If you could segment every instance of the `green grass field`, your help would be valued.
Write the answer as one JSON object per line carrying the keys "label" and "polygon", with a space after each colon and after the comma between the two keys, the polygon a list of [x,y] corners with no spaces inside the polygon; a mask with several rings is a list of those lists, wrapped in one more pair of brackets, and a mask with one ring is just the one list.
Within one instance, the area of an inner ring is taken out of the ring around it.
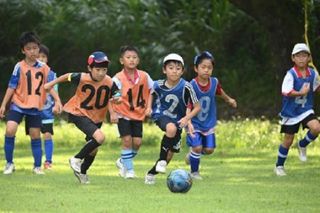
{"label": "green grass field", "polygon": [[[145,125],[145,143],[135,160],[135,169],[138,177],[133,180],[125,180],[119,177],[115,162],[119,155],[120,140],[117,138],[115,126],[105,125],[103,128],[107,135],[107,142],[101,147],[97,158],[89,172],[91,185],[80,185],[77,181],[68,165],[68,158],[77,152],[81,148],[83,135],[70,124],[57,124],[55,139],[54,168],[43,176],[33,175],[31,171],[33,161],[29,141],[24,135],[23,127],[18,130],[15,157],[16,172],[12,175],[7,176],[0,174],[0,212],[179,212],[319,212],[320,206],[319,198],[320,192],[320,151],[318,141],[310,146],[308,150],[308,163],[302,163],[298,160],[296,147],[290,150],[286,166],[288,176],[282,177],[274,176],[273,169],[277,152],[277,148],[281,140],[279,132],[279,125],[265,120],[236,120],[227,122],[220,122],[217,131],[217,140],[218,146],[216,152],[210,156],[204,156],[201,160],[201,170],[204,180],[200,181],[194,181],[191,190],[185,194],[173,194],[166,188],[166,175],[158,175],[156,185],[144,185],[144,173],[152,166],[158,155],[159,143],[162,134],[155,125]],[[168,167],[168,172],[177,168],[189,169],[183,161],[188,148],[184,145],[180,154],[176,155]],[[5,163],[3,151],[3,139],[1,139],[0,165],[2,169]],[[0,123],[0,134],[4,136],[4,124]]]}

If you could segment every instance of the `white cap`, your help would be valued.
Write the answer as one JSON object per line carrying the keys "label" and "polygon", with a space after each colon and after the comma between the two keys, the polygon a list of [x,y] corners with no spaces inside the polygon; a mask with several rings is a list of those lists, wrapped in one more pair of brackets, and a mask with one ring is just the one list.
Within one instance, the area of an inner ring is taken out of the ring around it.
{"label": "white cap", "polygon": [[292,55],[293,55],[300,52],[306,52],[310,54],[310,51],[308,46],[304,43],[299,43],[295,44],[295,45],[292,51]]}
{"label": "white cap", "polygon": [[175,53],[170,53],[172,54],[168,54],[165,58],[164,57],[163,64],[166,62],[171,60],[181,62],[184,67],[184,63],[183,58],[179,55]]}

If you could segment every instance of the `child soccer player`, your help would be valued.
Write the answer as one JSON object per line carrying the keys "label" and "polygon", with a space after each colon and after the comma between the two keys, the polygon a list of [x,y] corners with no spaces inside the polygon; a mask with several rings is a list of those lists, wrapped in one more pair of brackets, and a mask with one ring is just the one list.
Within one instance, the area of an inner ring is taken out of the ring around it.
{"label": "child soccer player", "polygon": [[237,105],[236,101],[227,95],[222,88],[217,78],[211,77],[215,62],[214,58],[210,52],[206,51],[194,57],[194,69],[198,76],[190,82],[198,97],[201,107],[201,111],[191,119],[192,125],[188,125],[189,129],[189,133],[187,136],[187,145],[191,148],[189,153],[187,154],[186,159],[187,164],[190,164],[191,170],[191,175],[193,179],[202,179],[199,173],[200,158],[202,154],[212,154],[216,145],[214,129],[217,119],[215,98],[218,96],[222,97],[226,103],[235,108]]}
{"label": "child soccer player", "polygon": [[[190,83],[181,78],[184,70],[184,62],[181,56],[172,52],[163,59],[163,72],[166,76],[167,79],[155,81],[153,89],[153,98],[152,117],[161,130],[165,132],[165,134],[162,139],[159,158],[151,170],[148,171],[145,177],[145,184],[155,184],[155,175],[159,173],[165,173],[167,164],[169,163],[173,156],[174,152],[179,152],[180,150],[182,128],[186,126],[191,118],[195,116],[200,110],[200,105],[193,89]],[[186,115],[187,106],[190,102],[194,108]]]}
{"label": "child soccer player", "polygon": [[118,123],[118,129],[122,142],[121,158],[116,161],[116,164],[119,169],[119,175],[127,179],[135,177],[133,162],[133,159],[137,154],[142,142],[143,122],[145,116],[151,114],[151,108],[147,108],[149,100],[151,100],[150,90],[153,88],[153,81],[148,74],[144,71],[137,69],[139,62],[138,50],[132,46],[123,46],[120,50],[120,62],[123,66],[123,70],[116,74],[113,78],[114,82],[116,82],[118,87],[121,91],[122,95],[122,103],[117,105],[113,105],[110,111],[111,121]]}
{"label": "child soccer player", "polygon": [[[43,135],[45,154],[46,159],[44,163],[44,169],[52,169],[52,164],[53,146],[53,142],[52,135],[54,134],[53,129],[54,116],[53,109],[54,105],[54,101],[53,97],[49,94],[47,96],[46,102],[41,112],[42,124],[41,128],[40,130]],[[49,52],[49,48],[41,43],[40,47],[38,60],[42,62],[47,64],[48,62]],[[56,79],[56,73],[52,70],[50,70],[48,77],[48,82],[52,81],[52,80]],[[28,135],[29,133],[29,128],[30,127],[26,126],[26,131]],[[54,88],[57,93],[58,91],[57,84],[55,88]]]}
{"label": "child soccer player", "polygon": [[[21,51],[25,56],[24,60],[17,63],[10,78],[9,85],[0,108],[0,117],[4,117],[4,114],[7,103],[11,100],[10,109],[6,117],[7,121],[6,128],[4,149],[7,163],[3,172],[5,174],[11,174],[14,172],[15,168],[13,161],[13,155],[15,139],[15,135],[19,124],[22,120],[24,116],[26,124],[29,128],[29,133],[31,140],[31,145],[34,162],[33,172],[36,174],[44,174],[41,168],[42,151],[40,134],[41,120],[41,112],[46,100],[46,92],[43,85],[47,81],[50,69],[47,65],[38,61],[37,60],[39,53],[39,47],[40,41],[36,35],[32,32],[23,32],[20,38],[20,43]],[[50,93],[55,98],[55,109],[59,112],[62,106],[59,98],[56,92],[50,89]]]}
{"label": "child soccer player", "polygon": [[[105,136],[101,129],[102,124],[106,117],[108,101],[112,100],[118,89],[111,79],[107,74],[109,61],[105,53],[99,51],[91,54],[88,59],[88,67],[89,73],[67,73],[50,82],[45,85],[46,90],[52,87],[57,83],[69,81],[77,85],[77,88],[74,96],[64,105],[63,110],[68,113],[69,121],[75,124],[86,136],[86,143],[80,151],[73,157],[69,159],[70,166],[81,184],[89,184],[89,180],[87,175],[87,171],[93,162],[97,153],[99,146],[105,141]],[[114,99],[115,102],[120,101],[120,97]]]}
{"label": "child soccer player", "polygon": [[311,60],[310,51],[307,45],[303,43],[299,43],[294,46],[291,57],[294,65],[290,70],[288,70],[282,84],[282,97],[283,95],[282,109],[280,113],[281,119],[281,133],[284,133],[284,141],[280,146],[278,152],[278,157],[274,171],[277,176],[285,176],[284,164],[288,154],[288,152],[293,142],[295,134],[299,131],[300,124],[304,128],[308,128],[309,130],[304,138],[297,143],[300,161],[307,161],[306,152],[306,146],[311,142],[315,140],[320,132],[320,124],[314,113],[313,106],[313,94],[315,91],[319,91],[319,87],[320,83],[318,74],[312,69],[308,67],[308,62]]}

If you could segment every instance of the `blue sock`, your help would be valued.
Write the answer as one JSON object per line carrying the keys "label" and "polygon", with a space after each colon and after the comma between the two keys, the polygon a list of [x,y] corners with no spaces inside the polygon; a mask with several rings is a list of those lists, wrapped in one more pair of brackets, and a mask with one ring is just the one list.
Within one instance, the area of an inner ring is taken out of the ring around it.
{"label": "blue sock", "polygon": [[126,150],[122,149],[124,150],[121,150],[121,159],[124,166],[128,171],[131,170],[133,170],[133,163],[132,159],[133,157],[133,153],[131,149]]}
{"label": "blue sock", "polygon": [[286,148],[281,145],[280,144],[278,153],[278,157],[277,161],[276,166],[283,166],[287,157],[289,149]]}
{"label": "blue sock", "polygon": [[49,139],[44,141],[45,145],[44,143],[45,147],[45,151],[46,161],[50,163],[52,163],[53,146],[53,140],[51,139]]}
{"label": "blue sock", "polygon": [[5,136],[5,139],[4,150],[7,163],[13,163],[13,154],[15,142],[15,137],[11,137]]}
{"label": "blue sock", "polygon": [[41,139],[32,139],[31,142],[32,152],[34,159],[34,167],[41,167],[42,154]]}
{"label": "blue sock", "polygon": [[303,148],[307,146],[310,142],[314,141],[317,137],[317,136],[312,135],[310,131],[311,130],[309,130],[306,135],[303,139],[299,141],[299,146]]}
{"label": "blue sock", "polygon": [[201,154],[200,153],[196,153],[192,151],[190,153],[190,158],[189,156],[190,162],[191,172],[198,172],[199,168]]}

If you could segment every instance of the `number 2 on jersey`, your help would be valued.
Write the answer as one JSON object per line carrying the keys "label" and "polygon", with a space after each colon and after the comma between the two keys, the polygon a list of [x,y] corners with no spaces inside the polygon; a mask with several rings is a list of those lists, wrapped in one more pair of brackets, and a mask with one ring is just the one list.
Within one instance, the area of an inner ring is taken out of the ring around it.
{"label": "number 2 on jersey", "polygon": [[[33,87],[32,83],[33,83],[32,81],[31,70],[28,70],[26,73],[27,79],[27,83],[28,95],[32,95],[32,91]],[[40,96],[41,95],[40,90],[40,88],[43,83],[43,77],[44,79],[43,73],[39,72],[36,72],[35,74],[35,78],[37,79],[41,78],[40,79],[39,83],[36,89],[35,90],[35,94]]]}

